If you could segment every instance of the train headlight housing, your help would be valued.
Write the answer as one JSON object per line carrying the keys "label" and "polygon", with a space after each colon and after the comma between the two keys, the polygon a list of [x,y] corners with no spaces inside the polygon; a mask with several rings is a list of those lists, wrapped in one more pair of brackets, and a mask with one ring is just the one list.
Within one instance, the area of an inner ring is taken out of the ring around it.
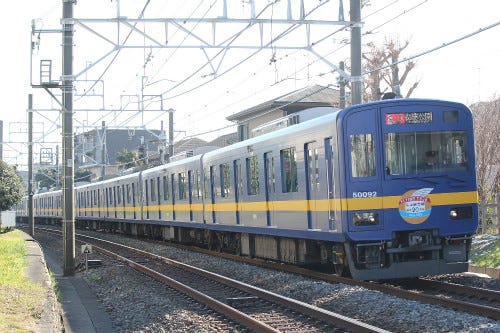
{"label": "train headlight housing", "polygon": [[353,218],[353,222],[355,226],[368,226],[379,225],[380,223],[379,218],[379,214],[375,212],[363,212],[361,213],[354,213]]}
{"label": "train headlight housing", "polygon": [[457,220],[468,219],[472,218],[473,212],[472,207],[470,206],[467,206],[463,207],[455,207],[451,208],[449,212],[449,216],[451,220]]}

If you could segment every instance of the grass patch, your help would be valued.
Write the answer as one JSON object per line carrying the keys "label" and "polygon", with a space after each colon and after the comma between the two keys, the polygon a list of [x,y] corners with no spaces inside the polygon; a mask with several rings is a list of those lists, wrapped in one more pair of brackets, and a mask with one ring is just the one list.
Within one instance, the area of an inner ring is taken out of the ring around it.
{"label": "grass patch", "polygon": [[25,241],[20,231],[14,230],[0,235],[0,332],[26,332],[33,331],[36,319],[40,317],[45,296],[45,289],[40,285],[30,283],[25,271],[26,264],[25,257],[27,253]]}
{"label": "grass patch", "polygon": [[475,265],[496,268],[500,268],[500,237],[497,235],[488,235],[484,235],[476,236],[473,242],[471,250],[471,260]]}

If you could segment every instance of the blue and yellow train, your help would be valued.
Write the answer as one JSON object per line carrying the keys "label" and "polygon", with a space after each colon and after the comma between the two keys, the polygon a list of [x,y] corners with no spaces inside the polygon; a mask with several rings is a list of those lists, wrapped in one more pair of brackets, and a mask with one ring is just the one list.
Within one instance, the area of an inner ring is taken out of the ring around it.
{"label": "blue and yellow train", "polygon": [[[413,99],[394,99],[352,106],[311,120],[200,155],[177,161],[133,174],[77,187],[75,195],[76,222],[81,226],[111,229],[132,234],[144,234],[176,242],[200,244],[211,248],[301,265],[314,264],[329,264],[339,275],[348,273],[355,279],[389,279],[467,271],[472,237],[478,225],[477,194],[472,114],[463,104],[435,100]],[[36,220],[61,220],[61,191],[36,194],[34,200]],[[26,217],[26,203],[17,213]]]}

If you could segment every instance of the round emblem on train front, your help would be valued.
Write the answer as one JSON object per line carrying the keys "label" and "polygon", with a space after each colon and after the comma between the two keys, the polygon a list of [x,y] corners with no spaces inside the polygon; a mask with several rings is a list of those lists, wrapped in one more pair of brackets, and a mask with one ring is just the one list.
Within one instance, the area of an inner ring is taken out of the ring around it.
{"label": "round emblem on train front", "polygon": [[407,223],[414,224],[418,224],[422,223],[427,220],[431,213],[432,208],[432,204],[430,199],[428,195],[434,188],[423,188],[416,190],[411,190],[405,193],[401,198],[399,202],[399,211],[400,215]]}

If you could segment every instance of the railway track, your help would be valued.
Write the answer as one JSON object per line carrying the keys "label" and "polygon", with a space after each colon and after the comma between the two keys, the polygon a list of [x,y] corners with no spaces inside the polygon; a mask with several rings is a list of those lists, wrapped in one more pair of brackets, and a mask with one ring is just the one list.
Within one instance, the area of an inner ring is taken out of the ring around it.
{"label": "railway track", "polygon": [[[174,288],[243,326],[257,332],[385,332],[389,332],[380,328],[295,300],[207,271],[134,248],[89,236],[83,235],[77,235],[77,241],[91,244],[95,250],[115,259],[125,263],[129,266]],[[52,230],[43,229],[47,232],[56,232]]]}
{"label": "railway track", "polygon": [[500,291],[479,288],[469,287],[461,285],[425,279],[409,279],[402,282],[382,283],[367,281],[360,281],[320,272],[291,265],[255,258],[244,257],[226,253],[220,253],[193,246],[189,246],[177,244],[170,245],[188,250],[222,257],[228,259],[294,274],[299,274],[306,277],[334,283],[343,283],[349,285],[358,286],[411,300],[437,305],[469,313],[488,317],[496,320],[500,320]]}
{"label": "railway track", "polygon": [[213,255],[258,266],[295,274],[299,274],[306,277],[333,283],[342,283],[355,286],[360,286],[372,290],[383,292],[383,293],[407,299],[441,306],[452,309],[491,318],[491,319],[500,320],[500,291],[471,287],[455,284],[419,278],[383,283],[368,281],[360,281],[290,265],[283,264],[261,259],[244,257],[226,253],[219,253],[197,247],[175,244],[171,245],[192,251]]}

